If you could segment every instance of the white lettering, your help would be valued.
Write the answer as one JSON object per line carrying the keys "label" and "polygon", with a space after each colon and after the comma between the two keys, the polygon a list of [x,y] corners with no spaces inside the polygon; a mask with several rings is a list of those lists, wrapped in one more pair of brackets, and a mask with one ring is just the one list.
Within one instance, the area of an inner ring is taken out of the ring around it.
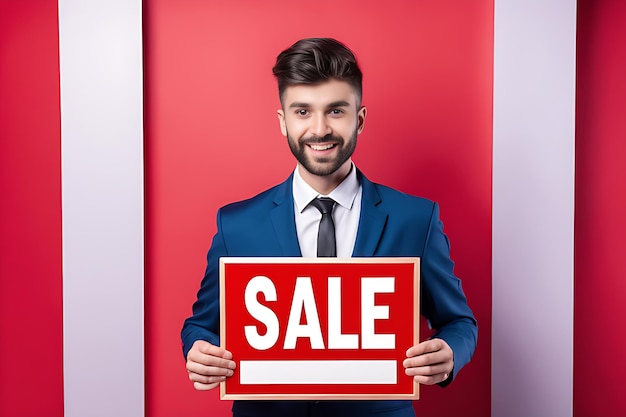
{"label": "white lettering", "polygon": [[[324,349],[324,343],[311,281],[311,277],[297,277],[286,332],[284,344],[284,349],[295,349],[297,338],[302,337],[310,339],[312,349]],[[300,324],[302,311],[304,312],[305,320],[305,324]]]}
{"label": "white lettering", "polygon": [[363,277],[361,280],[361,317],[362,349],[395,349],[395,334],[375,334],[375,319],[389,319],[389,306],[385,305],[375,305],[375,293],[393,293],[395,285],[395,277],[377,277],[367,278]]}
{"label": "white lettering", "polygon": [[358,349],[358,334],[342,334],[342,309],[341,286],[341,277],[328,277],[328,349]]}
{"label": "white lettering", "polygon": [[247,309],[251,316],[262,323],[268,328],[264,335],[260,335],[257,326],[245,326],[244,328],[246,339],[251,347],[258,350],[266,350],[271,348],[277,342],[279,335],[279,324],[278,319],[274,312],[266,306],[258,302],[257,296],[259,292],[263,293],[266,301],[277,301],[277,296],[276,289],[273,283],[268,277],[262,276],[256,276],[248,282],[245,291],[245,304]]}
{"label": "white lettering", "polygon": [[[285,334],[283,349],[295,349],[298,338],[308,338],[312,349],[326,349],[316,304],[311,277],[297,277]],[[258,325],[244,325],[245,338],[251,347],[258,350],[266,350],[271,348],[277,343],[280,333],[279,319],[273,310],[259,301],[258,296],[261,292],[266,302],[277,302],[277,290],[271,279],[265,276],[256,276],[247,283],[244,296],[246,308],[250,315],[266,327],[265,334],[260,334]],[[361,277],[361,349],[395,349],[396,341],[395,334],[384,334],[376,333],[376,320],[388,320],[390,316],[390,305],[376,305],[376,293],[393,293],[395,289],[395,277]],[[342,289],[340,277],[328,277],[328,349],[359,349],[359,334],[342,334]]]}

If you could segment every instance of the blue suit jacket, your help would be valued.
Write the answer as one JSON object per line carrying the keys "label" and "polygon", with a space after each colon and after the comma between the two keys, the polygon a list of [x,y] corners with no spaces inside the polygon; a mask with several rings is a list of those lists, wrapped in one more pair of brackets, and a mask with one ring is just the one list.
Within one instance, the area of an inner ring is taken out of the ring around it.
{"label": "blue suit jacket", "polygon": [[[444,233],[437,204],[429,200],[409,195],[369,181],[361,172],[356,171],[363,190],[361,212],[353,257],[420,257],[421,283],[421,312],[436,331],[434,336],[445,340],[454,351],[454,370],[449,382],[472,357],[477,342],[477,328],[474,316],[468,305],[459,280],[453,273],[454,265],[449,256],[449,241]],[[207,267],[191,317],[186,320],[181,333],[185,358],[195,340],[204,340],[219,346],[219,258],[225,256],[266,256],[301,257],[297,236],[292,189],[292,175],[286,181],[250,199],[225,206],[217,214],[217,231],[207,256]],[[347,416],[382,412],[381,416],[414,416],[411,401],[341,401],[319,402],[289,401],[235,401],[233,409],[237,416],[296,416],[300,415]]]}

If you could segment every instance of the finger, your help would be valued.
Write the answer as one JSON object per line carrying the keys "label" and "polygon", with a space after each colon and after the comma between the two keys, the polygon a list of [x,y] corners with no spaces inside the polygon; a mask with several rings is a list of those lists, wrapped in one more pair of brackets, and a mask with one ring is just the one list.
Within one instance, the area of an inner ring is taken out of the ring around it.
{"label": "finger", "polygon": [[[200,349],[190,350],[187,356],[187,362],[199,363],[203,365],[231,369],[235,369],[236,365],[234,361],[232,361],[232,354],[227,351],[216,349],[210,348],[212,349],[206,349],[204,353]],[[225,355],[226,359],[222,356],[219,355]],[[217,353],[218,355],[213,355],[213,353]]]}
{"label": "finger", "polygon": [[420,343],[417,345],[413,346],[406,351],[406,356],[410,357],[422,355],[428,353],[435,352],[443,349],[448,345],[443,340],[439,339],[432,339]]}
{"label": "finger", "polygon": [[188,372],[204,376],[208,376],[229,377],[233,375],[233,369],[217,366],[208,366],[201,363],[191,361],[187,361],[186,367]]}
{"label": "finger", "polygon": [[406,368],[416,367],[420,367],[438,364],[443,363],[453,362],[453,356],[451,351],[442,350],[434,352],[422,354],[422,355],[406,358],[403,362],[403,366]]}
{"label": "finger", "polygon": [[189,352],[197,352],[208,355],[212,356],[221,357],[227,359],[232,359],[232,353],[223,348],[219,346],[214,345],[206,341],[198,340],[192,346]]}
{"label": "finger", "polygon": [[196,390],[201,391],[207,391],[215,388],[220,385],[218,384],[220,383],[207,384],[203,384],[198,382],[194,382],[193,385]]}
{"label": "finger", "polygon": [[406,375],[411,376],[430,377],[439,375],[443,376],[451,372],[451,364],[445,363],[430,365],[429,366],[415,367],[406,368],[405,371]]}
{"label": "finger", "polygon": [[188,376],[190,381],[204,385],[213,384],[219,383],[225,381],[229,376],[211,374],[211,375],[200,374],[193,372],[189,372]]}
{"label": "finger", "polygon": [[194,370],[188,367],[197,364],[206,367],[226,369],[232,370],[236,369],[236,364],[234,361],[220,358],[218,357],[206,355],[193,355],[189,354],[188,357],[187,364],[188,370]]}

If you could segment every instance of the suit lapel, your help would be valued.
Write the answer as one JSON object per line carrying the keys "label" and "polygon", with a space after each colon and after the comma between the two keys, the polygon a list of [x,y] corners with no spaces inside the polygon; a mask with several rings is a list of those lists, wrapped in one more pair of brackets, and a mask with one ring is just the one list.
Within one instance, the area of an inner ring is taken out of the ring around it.
{"label": "suit lapel", "polygon": [[270,213],[272,223],[276,236],[281,248],[282,256],[295,257],[300,257],[301,253],[297,238],[297,233],[295,223],[295,218],[292,189],[292,175],[284,182],[277,186],[276,193],[273,201],[275,206]]}
{"label": "suit lapel", "polygon": [[368,257],[374,255],[382,236],[387,219],[388,213],[381,210],[378,206],[382,201],[373,183],[368,180],[359,170],[358,172],[359,178],[361,182],[363,192],[362,197],[361,212],[355,245],[353,252],[353,257]]}
{"label": "suit lapel", "polygon": [[[357,171],[363,190],[361,208],[361,212],[355,245],[353,252],[353,257],[365,257],[374,256],[384,230],[388,215],[378,207],[382,200],[374,184],[367,179],[361,172]],[[292,173],[286,181],[277,186],[276,193],[273,201],[275,206],[270,213],[272,224],[282,252],[282,256],[298,257],[302,256],[297,238],[292,189]]]}

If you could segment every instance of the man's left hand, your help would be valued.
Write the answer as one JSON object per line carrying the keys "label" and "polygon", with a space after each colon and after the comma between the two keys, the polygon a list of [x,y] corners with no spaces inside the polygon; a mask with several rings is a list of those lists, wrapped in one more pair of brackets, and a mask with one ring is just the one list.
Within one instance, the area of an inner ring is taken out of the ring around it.
{"label": "man's left hand", "polygon": [[436,338],[419,343],[406,351],[407,358],[403,363],[406,375],[413,376],[414,380],[420,384],[431,385],[437,384],[447,380],[453,370],[454,365],[453,352],[449,345],[442,339]]}

